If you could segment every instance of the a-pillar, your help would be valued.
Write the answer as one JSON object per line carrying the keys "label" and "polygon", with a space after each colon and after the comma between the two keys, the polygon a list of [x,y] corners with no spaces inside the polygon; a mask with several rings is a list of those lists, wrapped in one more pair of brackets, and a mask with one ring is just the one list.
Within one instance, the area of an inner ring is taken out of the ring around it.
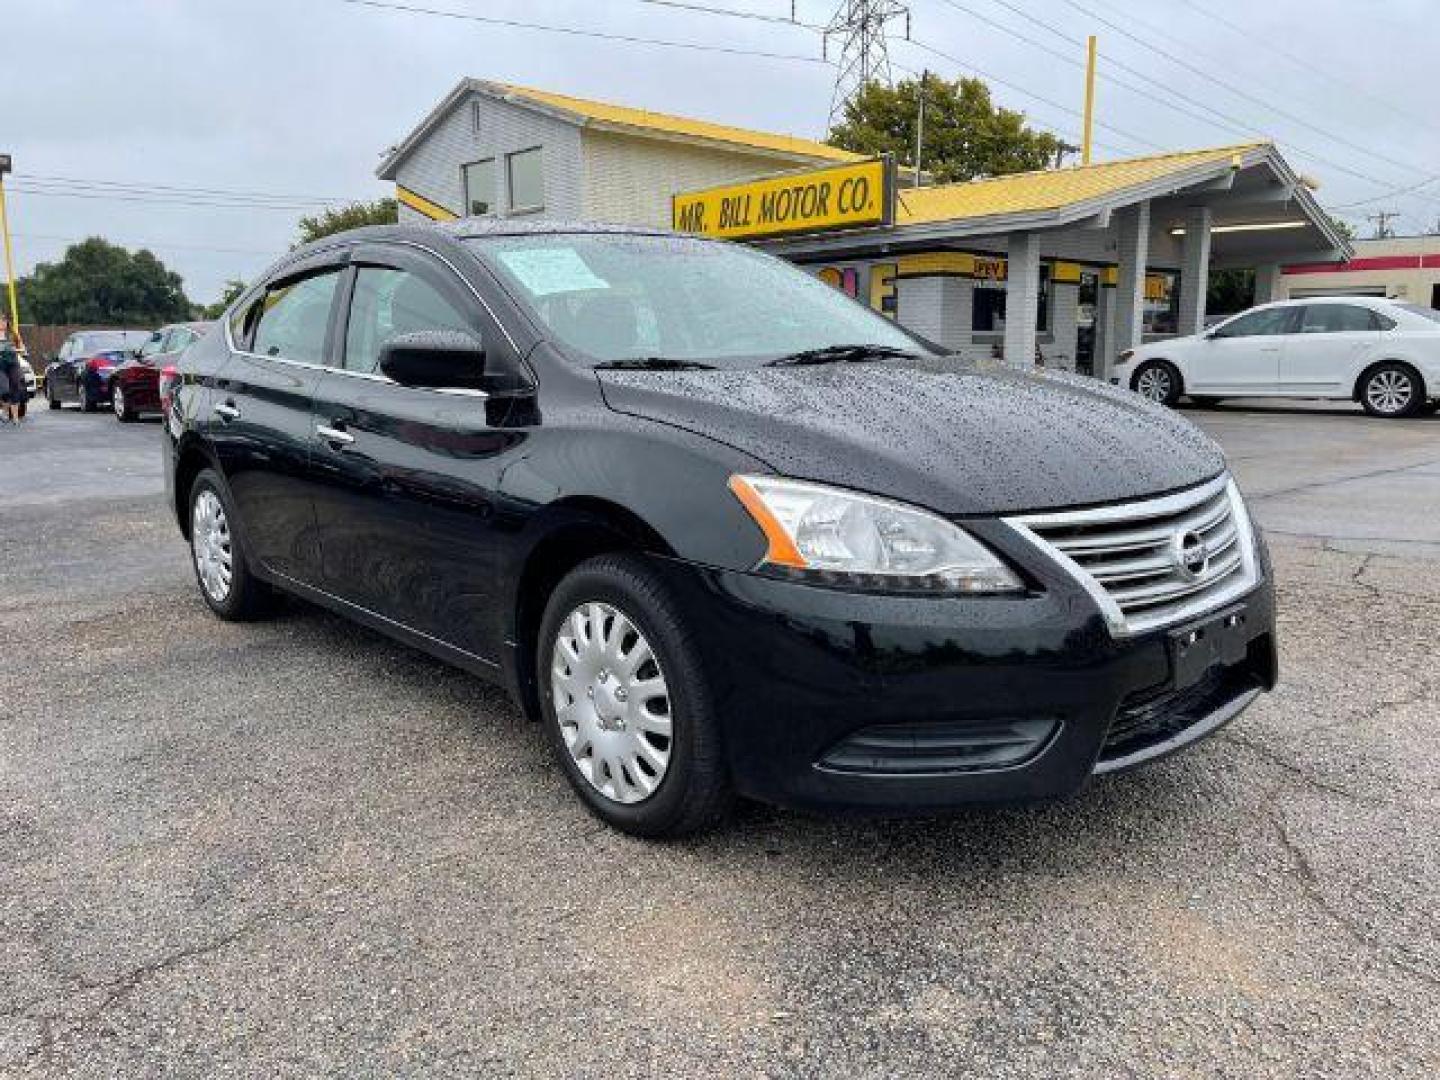
{"label": "a-pillar", "polygon": [[1150,203],[1145,201],[1121,210],[1117,213],[1117,235],[1118,273],[1115,295],[1115,323],[1111,348],[1097,357],[1097,374],[1108,381],[1116,355],[1139,345],[1142,339],[1143,306],[1150,224]]}
{"label": "a-pillar", "polygon": [[1255,269],[1254,304],[1262,304],[1283,299],[1281,284],[1281,269],[1278,263],[1260,264]]}
{"label": "a-pillar", "polygon": [[1199,334],[1204,328],[1208,285],[1212,212],[1209,207],[1191,207],[1187,214],[1182,249],[1182,265],[1180,281],[1180,297],[1177,332],[1183,336]]}
{"label": "a-pillar", "polygon": [[1005,363],[1015,366],[1032,366],[1035,362],[1040,283],[1039,236],[1034,233],[1012,233],[1008,238],[1007,279],[1003,346]]}

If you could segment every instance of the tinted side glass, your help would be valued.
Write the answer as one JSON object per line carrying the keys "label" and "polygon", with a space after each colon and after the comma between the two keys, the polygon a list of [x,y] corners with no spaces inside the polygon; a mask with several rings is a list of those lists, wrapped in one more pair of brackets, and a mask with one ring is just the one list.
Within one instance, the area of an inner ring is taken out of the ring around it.
{"label": "tinted side glass", "polygon": [[394,336],[425,330],[469,330],[469,321],[439,291],[419,276],[408,271],[389,268],[361,266],[357,269],[346,335],[344,365],[347,370],[369,373],[377,372],[380,348]]}
{"label": "tinted side glass", "polygon": [[140,348],[140,354],[142,357],[156,354],[163,351],[166,341],[166,334],[162,331],[156,331],[151,336],[147,342]]}
{"label": "tinted side glass", "polygon": [[1397,325],[1396,321],[1388,317],[1377,312],[1371,311],[1370,314],[1373,329],[1383,331],[1393,330]]}
{"label": "tinted side glass", "polygon": [[1215,331],[1214,336],[1218,338],[1248,337],[1255,336],[1271,336],[1290,332],[1294,308],[1273,308],[1249,313],[1238,317]]}
{"label": "tinted side glass", "polygon": [[326,336],[333,299],[340,279],[340,270],[333,270],[268,288],[261,302],[261,309],[254,327],[250,352],[310,364],[324,363]]}
{"label": "tinted side glass", "polygon": [[1368,332],[1374,329],[1372,314],[1368,308],[1345,304],[1314,304],[1305,306],[1302,310],[1300,333]]}

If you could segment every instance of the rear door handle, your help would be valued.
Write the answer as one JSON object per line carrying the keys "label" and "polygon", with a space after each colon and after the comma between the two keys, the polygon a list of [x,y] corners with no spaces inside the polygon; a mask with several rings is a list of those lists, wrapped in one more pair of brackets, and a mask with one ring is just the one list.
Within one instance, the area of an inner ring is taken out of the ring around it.
{"label": "rear door handle", "polygon": [[217,404],[214,406],[213,410],[216,415],[220,416],[222,420],[227,422],[237,420],[241,417],[241,411],[232,403],[226,402]]}
{"label": "rear door handle", "polygon": [[355,443],[355,436],[344,430],[323,424],[317,424],[315,428],[316,434],[323,440],[336,449],[340,449]]}

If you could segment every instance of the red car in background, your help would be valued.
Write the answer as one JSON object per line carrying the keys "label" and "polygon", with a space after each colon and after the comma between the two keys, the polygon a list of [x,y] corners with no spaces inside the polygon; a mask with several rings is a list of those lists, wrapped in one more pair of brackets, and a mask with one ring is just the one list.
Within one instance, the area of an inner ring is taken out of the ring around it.
{"label": "red car in background", "polygon": [[110,397],[116,418],[121,422],[133,422],[144,412],[161,412],[160,379],[163,372],[184,350],[207,333],[214,324],[206,322],[189,322],[169,325],[156,330],[134,355],[114,370],[110,379]]}

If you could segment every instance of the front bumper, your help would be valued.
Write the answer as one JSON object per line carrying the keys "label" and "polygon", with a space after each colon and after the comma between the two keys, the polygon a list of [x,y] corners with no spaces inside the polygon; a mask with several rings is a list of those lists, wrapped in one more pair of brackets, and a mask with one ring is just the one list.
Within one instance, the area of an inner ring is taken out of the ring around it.
{"label": "front bumper", "polygon": [[[1119,771],[1174,752],[1215,731],[1276,681],[1273,598],[1268,565],[1259,586],[1224,610],[1243,612],[1243,625],[1225,661],[1185,688],[1176,689],[1175,648],[1169,628],[1121,640],[1112,636],[1095,604],[1063,570],[1044,571],[1033,594],[1020,598],[934,598],[850,593],[666,561],[665,574],[701,630],[701,646],[718,702],[732,777],[741,794],[779,804],[888,813],[927,812],[969,803],[1041,800],[1073,794],[1097,773]],[[1029,738],[1032,747],[1011,764],[987,765]]]}

